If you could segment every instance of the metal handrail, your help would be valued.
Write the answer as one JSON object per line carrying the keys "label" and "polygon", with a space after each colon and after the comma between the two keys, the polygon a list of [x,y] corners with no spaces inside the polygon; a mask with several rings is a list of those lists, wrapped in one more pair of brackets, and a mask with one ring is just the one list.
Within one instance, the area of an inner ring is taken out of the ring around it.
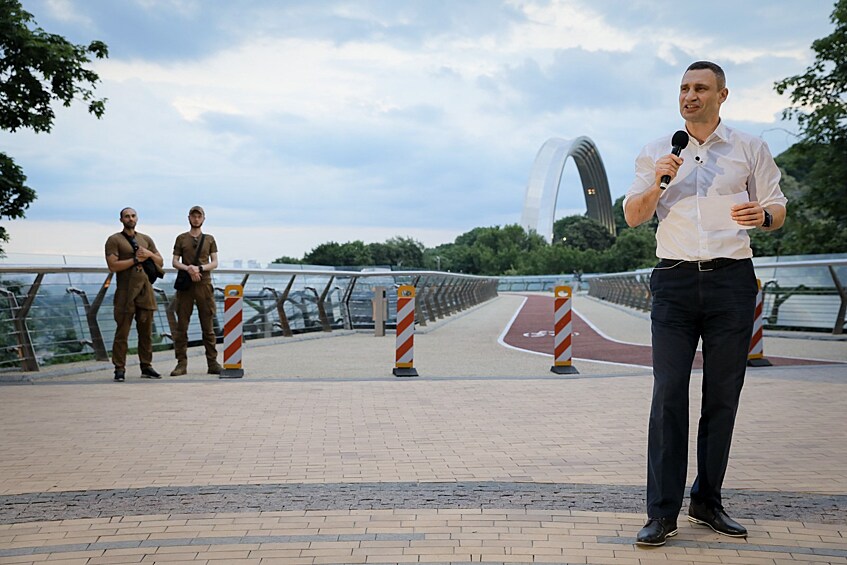
{"label": "metal handrail", "polygon": [[[830,260],[811,260],[789,261],[777,261],[754,263],[754,269],[773,268],[788,268],[811,267],[826,267],[831,266],[836,267],[847,266],[847,259],[834,259]],[[602,278],[625,277],[640,274],[651,274],[654,268],[646,268],[632,271],[613,273],[591,274],[586,274],[582,276],[583,280]]]}
{"label": "metal handrail", "polygon": [[[757,271],[806,268],[811,269],[825,269],[832,281],[832,285],[810,287],[805,284],[781,285],[775,279],[763,283],[766,303],[770,301],[770,314],[765,316],[765,327],[784,329],[815,329],[801,323],[790,324],[780,323],[781,308],[786,301],[793,296],[802,297],[791,302],[798,304],[803,300],[818,298],[819,317],[814,328],[822,329],[831,327],[832,334],[838,335],[844,332],[845,316],[847,312],[847,290],[836,270],[847,266],[847,259],[821,259],[754,262],[753,268]],[[649,281],[653,268],[626,272],[603,274],[586,274],[581,279],[589,285],[589,295],[620,304],[642,310],[649,310],[652,302]],[[835,307],[834,297],[838,297],[840,303]],[[835,318],[829,318],[833,313]]]}
{"label": "metal handrail", "polygon": [[[247,289],[251,277],[258,280],[250,297],[257,307],[256,335],[248,335],[245,323],[245,338],[256,338],[275,335],[291,336],[297,331],[331,331],[343,328],[372,327],[370,301],[372,293],[367,280],[391,278],[395,283],[419,285],[420,296],[432,296],[436,303],[449,304],[448,315],[497,296],[497,278],[432,271],[354,271],[327,269],[298,269],[218,268],[211,274],[218,285],[222,279],[237,279]],[[111,324],[111,301],[104,301],[113,277],[106,267],[83,265],[0,265],[0,334],[0,355],[0,369],[13,363],[28,371],[38,371],[45,357],[61,360],[57,352],[59,343],[50,325],[58,322],[46,314],[42,319],[33,304],[43,300],[45,313],[61,308],[63,317],[74,321],[65,325],[62,344],[74,344],[75,356],[84,345],[94,351],[82,353],[102,361],[105,355],[104,336],[100,323]],[[175,294],[171,286],[177,270],[167,267],[165,278],[154,285],[160,317],[162,304],[167,315],[168,330],[176,323],[173,314]],[[416,321],[421,325],[436,318],[431,308],[416,308]],[[163,347],[168,344],[161,339],[172,339],[172,331],[159,331],[154,336]],[[299,330],[292,329],[292,316],[303,323]],[[368,308],[359,308],[354,316],[354,305],[367,302]],[[34,340],[31,329],[34,325],[40,334]],[[284,306],[293,306],[293,314],[286,314]],[[278,322],[268,320],[274,313],[280,317]],[[7,324],[14,329],[4,332],[1,327]],[[35,280],[8,280],[13,277]],[[295,291],[292,287],[296,279],[299,283]],[[91,335],[78,336],[80,330]],[[62,292],[50,291],[60,286]],[[92,303],[87,297],[97,295]],[[72,330],[76,335],[66,336]]]}

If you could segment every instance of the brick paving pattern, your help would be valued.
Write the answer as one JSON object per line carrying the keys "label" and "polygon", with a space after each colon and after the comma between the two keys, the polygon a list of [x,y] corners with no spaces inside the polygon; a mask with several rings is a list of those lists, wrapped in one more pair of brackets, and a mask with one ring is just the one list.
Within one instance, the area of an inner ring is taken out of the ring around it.
{"label": "brick paving pattern", "polygon": [[[609,564],[734,563],[742,564],[847,563],[847,369],[844,364],[757,369],[748,374],[726,484],[726,506],[751,532],[746,540],[725,538],[680,516],[680,533],[664,547],[648,550],[633,547],[634,536],[642,524],[647,420],[651,385],[649,370],[583,361],[579,378],[551,377],[548,358],[504,348],[496,342],[524,299],[507,295],[454,319],[431,326],[416,341],[416,365],[424,378],[401,381],[390,376],[393,340],[357,334],[248,347],[245,351],[245,380],[225,383],[201,374],[158,382],[111,383],[109,369],[90,363],[64,375],[46,372],[29,385],[0,385],[0,563],[124,563],[554,563]],[[644,319],[577,297],[576,307],[608,335],[644,334]],[[808,350],[809,356],[843,363],[847,358],[845,341],[780,340],[786,357]],[[699,374],[692,376],[692,407],[699,405]],[[156,364],[173,362],[169,356],[157,353]]]}

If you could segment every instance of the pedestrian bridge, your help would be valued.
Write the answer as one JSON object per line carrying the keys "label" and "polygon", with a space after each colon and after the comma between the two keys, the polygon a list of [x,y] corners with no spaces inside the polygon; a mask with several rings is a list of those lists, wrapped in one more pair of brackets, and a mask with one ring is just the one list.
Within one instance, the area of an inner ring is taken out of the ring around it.
{"label": "pedestrian bridge", "polygon": [[[649,319],[642,311],[593,297],[583,290],[574,295],[574,363],[580,374],[561,376],[550,373],[551,292],[503,292],[418,326],[414,352],[419,378],[393,378],[394,335],[375,337],[373,329],[343,327],[248,340],[244,349],[244,379],[222,381],[206,373],[202,347],[190,348],[188,376],[142,381],[137,366],[128,366],[126,383],[114,383],[109,362],[90,360],[41,365],[38,371],[6,370],[0,379],[0,562],[137,562],[450,563],[695,563],[842,563],[847,552],[847,431],[842,418],[847,409],[847,340],[821,332],[766,335],[765,354],[790,361],[748,370],[724,492],[724,504],[751,532],[747,540],[728,539],[680,519],[679,534],[664,547],[646,551],[632,546],[644,518],[646,431],[652,385],[650,362],[632,351],[649,347]],[[171,349],[154,353],[154,365],[165,368],[175,361]],[[696,422],[700,374],[693,371],[692,417]]]}
{"label": "pedestrian bridge", "polygon": [[[650,305],[649,270],[612,274],[517,277],[480,277],[431,271],[356,271],[301,269],[218,269],[214,273],[219,319],[222,314],[223,288],[234,283],[244,287],[244,334],[247,340],[290,339],[373,329],[374,296],[386,296],[387,329],[396,325],[396,287],[410,284],[417,289],[415,319],[420,331],[493,299],[500,292],[531,291],[551,294],[555,285],[568,283],[578,293],[627,307],[634,312],[648,312]],[[21,371],[35,374],[47,368],[84,361],[107,362],[115,324],[111,311],[113,291],[112,276],[104,267],[15,265],[0,263],[0,374]],[[843,281],[847,280],[847,259],[837,258],[783,261],[757,260],[756,271],[764,287],[765,331],[798,331],[843,334],[847,298]],[[154,322],[154,342],[158,350],[170,350],[175,322],[172,282],[175,275],[171,269],[154,287],[159,303]],[[190,344],[200,344],[200,327],[195,315],[189,330]],[[535,315],[542,327],[543,306]],[[216,322],[216,332],[222,337],[221,325]],[[631,349],[626,355],[641,356]],[[612,351],[604,345],[598,345],[601,350]],[[132,331],[130,347],[136,338]],[[632,363],[645,366],[643,360]]]}

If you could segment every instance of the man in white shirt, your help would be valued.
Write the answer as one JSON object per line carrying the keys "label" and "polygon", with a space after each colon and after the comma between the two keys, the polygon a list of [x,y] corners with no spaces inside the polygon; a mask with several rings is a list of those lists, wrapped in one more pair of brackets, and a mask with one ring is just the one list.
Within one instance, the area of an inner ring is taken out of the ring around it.
{"label": "man in white shirt", "polygon": [[[752,332],[757,287],[747,229],[776,230],[784,224],[786,199],[779,188],[780,173],[764,141],[726,126],[720,119],[720,106],[728,97],[724,71],[715,63],[700,61],[689,66],[682,79],[678,103],[690,141],[678,156],[670,153],[671,135],[646,145],[636,160],[636,177],[624,200],[626,223],[634,227],[658,215],[657,255],[661,260],[651,275],[654,385],[648,435],[647,524],[638,532],[636,544],[656,547],[678,532],[676,522],[683,501],[687,470],[689,379],[698,341],[703,338],[703,396],[697,443],[697,477],[690,491],[689,520],[731,537],[746,537],[746,529],[728,516],[722,506],[721,493]],[[664,191],[660,185],[663,175],[672,179]]]}

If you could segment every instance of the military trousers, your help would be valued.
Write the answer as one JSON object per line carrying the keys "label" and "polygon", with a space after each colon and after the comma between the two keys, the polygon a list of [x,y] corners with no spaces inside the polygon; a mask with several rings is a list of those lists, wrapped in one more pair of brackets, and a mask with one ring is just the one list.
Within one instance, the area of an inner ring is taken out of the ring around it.
{"label": "military trousers", "polygon": [[138,338],[138,355],[142,369],[151,366],[153,353],[152,340],[152,331],[154,310],[137,308],[133,310],[120,309],[116,308],[114,312],[114,318],[117,324],[114,336],[112,351],[112,362],[116,369],[125,369],[129,333],[131,329],[133,318],[135,319]]}
{"label": "military trousers", "polygon": [[214,329],[214,316],[216,312],[216,305],[214,297],[214,290],[209,280],[202,280],[198,282],[193,282],[187,290],[177,291],[175,310],[177,318],[177,325],[174,334],[174,346],[176,359],[180,363],[187,363],[188,328],[195,304],[196,304],[202,332],[202,338],[208,365],[212,366],[217,363],[216,336]]}

